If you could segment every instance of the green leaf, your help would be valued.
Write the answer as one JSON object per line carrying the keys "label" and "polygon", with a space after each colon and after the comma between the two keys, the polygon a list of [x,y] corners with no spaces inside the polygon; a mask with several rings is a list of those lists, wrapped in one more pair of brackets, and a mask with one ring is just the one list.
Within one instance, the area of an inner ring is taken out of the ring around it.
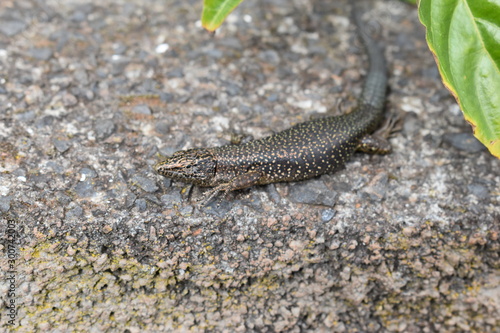
{"label": "green leaf", "polygon": [[202,15],[202,26],[209,31],[214,31],[222,24],[225,19],[243,0],[204,0],[204,3]]}
{"label": "green leaf", "polygon": [[490,151],[495,156],[500,158],[500,0],[421,0],[419,6],[419,13],[420,19],[427,29],[426,36],[429,47],[434,54],[444,83],[457,100],[464,114],[466,120],[472,125],[474,134]]}

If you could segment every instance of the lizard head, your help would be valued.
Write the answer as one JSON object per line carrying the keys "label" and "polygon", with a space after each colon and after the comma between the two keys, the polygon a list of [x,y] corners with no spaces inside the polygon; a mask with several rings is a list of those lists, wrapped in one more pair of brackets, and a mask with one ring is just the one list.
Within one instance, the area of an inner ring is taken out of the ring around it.
{"label": "lizard head", "polygon": [[188,150],[178,151],[171,156],[156,164],[154,168],[158,173],[166,177],[203,186],[206,185],[210,185],[210,181],[215,177],[216,163],[212,154],[206,149],[190,149]]}

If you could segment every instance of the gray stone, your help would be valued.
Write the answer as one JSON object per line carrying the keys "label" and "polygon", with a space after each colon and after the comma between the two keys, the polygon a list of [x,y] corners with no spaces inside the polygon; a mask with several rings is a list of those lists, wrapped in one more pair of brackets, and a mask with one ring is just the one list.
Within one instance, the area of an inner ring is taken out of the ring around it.
{"label": "gray stone", "polygon": [[[222,218],[233,208],[231,207],[241,204],[241,201],[233,200],[224,198],[217,196],[209,202],[203,207],[199,207],[203,212],[212,215]],[[196,199],[203,200],[205,196],[201,195],[201,196]]]}
{"label": "gray stone", "polygon": [[155,125],[155,129],[158,133],[165,134],[169,133],[170,129],[170,124],[166,122],[160,122]]}
{"label": "gray stone", "polygon": [[168,93],[162,92],[164,93],[160,93],[160,100],[166,103],[169,103],[173,101],[174,99],[174,95],[170,93]]}
{"label": "gray stone", "polygon": [[75,206],[75,207],[66,212],[65,217],[69,219],[70,218],[77,218],[82,216],[83,215],[83,211],[82,207],[78,206]]}
{"label": "gray stone", "polygon": [[65,205],[69,204],[72,200],[69,196],[61,192],[59,192],[56,194],[56,198],[58,202],[64,205]]}
{"label": "gray stone", "polygon": [[51,127],[55,120],[55,117],[51,115],[46,115],[48,116],[44,116],[41,118],[37,119],[36,123],[35,121],[35,125],[37,128],[50,127]]}
{"label": "gray stone", "polygon": [[364,195],[370,199],[374,201],[380,201],[384,199],[387,191],[388,177],[388,173],[383,172],[376,175],[365,188],[360,193]]}
{"label": "gray stone", "polygon": [[53,53],[52,49],[45,47],[41,47],[43,48],[32,48],[29,50],[29,54],[34,58],[36,59],[45,61],[51,58],[53,54]]}
{"label": "gray stone", "polygon": [[327,222],[329,221],[335,216],[336,212],[334,209],[326,209],[321,212],[321,218],[323,222]]}
{"label": "gray stone", "polygon": [[147,192],[151,193],[156,191],[160,188],[156,185],[156,182],[146,177],[138,175],[136,175],[132,178],[132,182],[139,186],[142,189],[146,192]]}
{"label": "gray stone", "polygon": [[[18,168],[12,172],[13,175],[17,177],[26,177],[26,173],[27,174],[25,169],[21,168]],[[46,164],[49,165],[50,161],[49,163]]]}
{"label": "gray stone", "polygon": [[17,113],[13,116],[16,120],[26,122],[31,121],[35,118],[36,114],[34,110],[29,110],[21,113]]}
{"label": "gray stone", "polygon": [[279,203],[281,199],[281,197],[276,188],[275,184],[270,184],[266,186],[267,193],[268,193],[271,200],[275,203]]}
{"label": "gray stone", "polygon": [[42,174],[37,173],[30,176],[29,179],[39,188],[43,189],[47,187],[47,183],[50,181],[51,177],[52,176],[48,173]]}
{"label": "gray stone", "polygon": [[218,39],[217,40],[217,45],[228,47],[237,50],[242,50],[243,46],[241,42],[237,38],[227,37],[226,38]]}
{"label": "gray stone", "polygon": [[429,66],[422,68],[421,72],[424,77],[431,79],[438,79],[439,77],[439,72],[438,67],[433,64],[432,66]]}
{"label": "gray stone", "polygon": [[178,97],[177,102],[183,104],[183,103],[187,103],[191,98],[191,95],[189,94],[185,94],[187,95],[182,95]]}
{"label": "gray stone", "polygon": [[137,197],[133,192],[128,192],[125,197],[125,205],[128,209],[129,208],[134,204]]}
{"label": "gray stone", "polygon": [[188,206],[183,206],[179,211],[179,213],[183,216],[188,216],[192,214],[194,210],[194,207],[191,205],[186,205]]}
{"label": "gray stone", "polygon": [[12,196],[0,196],[0,211],[7,212],[10,208],[10,204],[12,200]]}
{"label": "gray stone", "polygon": [[202,92],[196,95],[195,98],[196,103],[207,106],[213,105],[217,98],[212,92],[206,91],[202,91]]}
{"label": "gray stone", "polygon": [[176,190],[175,190],[161,196],[161,201],[165,206],[167,208],[172,208],[176,205],[178,205],[182,202],[182,198],[180,192]]}
{"label": "gray stone", "polygon": [[275,93],[273,93],[271,94],[267,97],[267,100],[270,102],[277,102],[279,98],[279,95]]}
{"label": "gray stone", "polygon": [[115,130],[115,125],[113,121],[108,119],[104,119],[106,120],[102,120],[96,121],[94,128],[95,128],[97,139],[102,140],[103,140],[110,136]]}
{"label": "gray stone", "polygon": [[237,83],[227,81],[225,82],[224,83],[225,89],[226,91],[229,96],[235,96],[240,94],[241,93],[241,89]]}
{"label": "gray stone", "polygon": [[422,127],[422,125],[418,118],[418,117],[415,113],[411,112],[407,112],[407,113],[404,118],[403,131],[406,135],[411,137],[413,135],[419,131]]}
{"label": "gray stone", "polygon": [[85,180],[87,181],[79,182],[75,187],[75,191],[78,196],[83,198],[88,197],[92,197],[96,194],[92,182],[88,180]]}
{"label": "gray stone", "polygon": [[221,50],[217,49],[209,49],[205,54],[210,57],[215,59],[219,59],[223,57],[223,52]]}
{"label": "gray stone", "polygon": [[118,54],[120,55],[125,53],[127,49],[127,46],[122,43],[117,43],[113,44],[113,50],[114,54]]}
{"label": "gray stone", "polygon": [[482,184],[476,183],[472,183],[473,184],[469,184],[467,187],[469,193],[475,196],[479,199],[487,199],[490,195],[488,188]]}
{"label": "gray stone", "polygon": [[267,50],[259,53],[258,57],[263,61],[274,65],[278,65],[280,61],[280,57],[276,51],[272,50]]}
{"label": "gray stone", "polygon": [[20,150],[28,150],[33,144],[32,140],[27,137],[21,136],[19,136],[16,141],[15,143],[15,147]]}
{"label": "gray stone", "polygon": [[166,73],[167,77],[172,78],[180,78],[184,77],[183,69],[181,68],[176,68],[171,70]]}
{"label": "gray stone", "polygon": [[118,55],[114,55],[111,60],[112,67],[111,74],[115,75],[117,76],[122,74],[129,63],[130,63],[131,59],[125,56]]}
{"label": "gray stone", "polygon": [[138,210],[142,212],[146,210],[147,208],[147,202],[144,198],[140,198],[135,201],[135,205],[138,209]]}
{"label": "gray stone", "polygon": [[337,195],[336,191],[332,191],[320,180],[315,179],[302,182],[298,182],[291,185],[290,194],[290,199],[295,202],[309,204],[332,206],[336,203]]}
{"label": "gray stone", "polygon": [[85,167],[81,169],[80,168],[79,173],[84,175],[88,178],[94,178],[98,176],[96,172],[92,169]]}
{"label": "gray stone", "polygon": [[70,86],[72,82],[72,78],[70,76],[66,75],[54,75],[50,80],[50,84],[52,85],[56,85],[61,88],[66,88]]}
{"label": "gray stone", "polygon": [[46,166],[51,169],[56,173],[58,174],[62,174],[67,171],[59,164],[53,161],[48,161],[50,162],[47,162]]}
{"label": "gray stone", "polygon": [[55,139],[52,140],[52,142],[57,150],[58,151],[61,153],[63,153],[68,150],[71,146],[71,142],[68,140],[64,140],[55,138]]}
{"label": "gray stone", "polygon": [[76,105],[78,103],[78,99],[73,95],[69,93],[65,93],[62,97],[62,99],[63,105],[67,107]]}
{"label": "gray stone", "polygon": [[[389,67],[399,69],[391,72],[390,109],[399,110],[404,103],[422,100],[403,132],[394,135],[394,153],[385,157],[355,154],[342,171],[301,182],[301,189],[326,194],[339,193],[334,207],[317,205],[322,200],[314,197],[310,205],[291,201],[292,184],[259,186],[219,195],[205,207],[196,206],[210,190],[153,174],[152,167],[159,149],[166,153],[193,147],[216,147],[229,141],[231,129],[213,127],[213,116],[225,117],[237,132],[261,138],[323,112],[298,107],[303,100],[315,100],[314,108],[334,108],[342,100],[346,107],[330,113],[340,114],[354,106],[365,81],[367,57],[356,38],[348,1],[314,1],[303,19],[297,4],[286,0],[265,0],[265,10],[249,3],[213,37],[193,28],[194,13],[191,1],[112,1],[98,4],[86,1],[21,1],[0,1],[2,17],[35,25],[11,38],[0,33],[0,58],[7,77],[0,83],[1,151],[0,195],[11,196],[9,215],[16,216],[19,236],[16,304],[20,305],[16,320],[22,331],[88,331],[206,331],[315,331],[322,332],[375,331],[491,331],[500,326],[497,303],[492,298],[498,288],[498,232],[498,193],[500,161],[486,152],[473,155],[456,149],[441,139],[450,127],[470,131],[448,91],[430,75],[422,78],[421,71],[432,59],[416,56],[426,50],[413,8],[376,0],[366,7],[365,23],[382,12],[390,20],[377,20],[376,42],[387,49],[397,37],[397,52],[387,52]],[[124,73],[112,77],[112,55],[125,49],[131,60]],[[26,49],[48,45],[54,52],[49,64],[26,55]],[[146,192],[132,181],[134,174],[153,179],[160,189],[153,193]],[[154,119],[131,119],[132,107],[140,102],[150,106]],[[110,138],[100,141],[95,126],[107,118],[113,124]],[[278,66],[259,59],[259,52],[273,50],[280,57]],[[61,156],[52,143],[53,138],[68,140],[73,145]],[[151,49],[160,42],[170,42],[171,48],[161,56]],[[70,108],[63,105],[63,94],[75,95],[79,103]],[[224,55],[218,62],[204,53],[211,48],[221,49]],[[167,78],[166,72],[181,67],[185,77]],[[159,104],[146,102],[150,95],[160,95]],[[375,177],[383,172],[395,175],[387,181]],[[0,332],[10,328],[6,321],[0,321]],[[276,33],[284,20],[289,28]],[[398,44],[414,46],[410,52]],[[326,185],[316,189],[318,180]]]}
{"label": "gray stone", "polygon": [[161,206],[162,204],[158,197],[153,194],[146,194],[145,196],[144,194],[144,199],[145,199],[149,202],[154,203],[156,205]]}
{"label": "gray stone", "polygon": [[137,104],[139,105],[135,105],[132,109],[132,112],[136,114],[147,115],[151,115],[151,110],[148,105],[144,104]]}
{"label": "gray stone", "polygon": [[79,69],[74,72],[74,79],[78,82],[83,85],[87,85],[89,82],[88,74],[87,74],[86,70],[82,69]]}
{"label": "gray stone", "polygon": [[161,181],[163,188],[169,188],[171,186],[172,182],[173,181],[169,178],[165,177],[161,177]]}
{"label": "gray stone", "polygon": [[24,30],[27,26],[25,22],[16,20],[10,20],[0,19],[1,23],[0,24],[0,32],[8,37],[10,37],[14,36]]}
{"label": "gray stone", "polygon": [[69,40],[69,36],[67,32],[67,31],[62,30],[58,30],[49,35],[50,40],[56,42],[56,46],[55,49],[58,53],[59,52],[66,46]]}
{"label": "gray stone", "polygon": [[466,152],[475,153],[486,150],[486,147],[471,134],[473,133],[448,133],[443,136],[443,140],[455,148],[459,150],[466,151]]}
{"label": "gray stone", "polygon": [[70,16],[70,20],[74,22],[81,22],[85,21],[87,16],[84,12],[80,11],[76,11]]}

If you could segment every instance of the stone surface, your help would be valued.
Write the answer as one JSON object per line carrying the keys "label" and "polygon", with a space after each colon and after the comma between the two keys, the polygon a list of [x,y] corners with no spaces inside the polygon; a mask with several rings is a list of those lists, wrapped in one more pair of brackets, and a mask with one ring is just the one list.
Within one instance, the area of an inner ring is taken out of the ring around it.
{"label": "stone surface", "polygon": [[[349,19],[349,1],[265,1],[265,9],[245,0],[213,37],[197,26],[203,1],[121,0],[26,1],[0,1],[0,38],[0,98],[0,271],[15,270],[15,298],[6,297],[11,283],[2,276],[0,330],[22,332],[182,332],[390,332],[496,332],[500,326],[500,237],[500,161],[471,143],[471,131],[436,72],[436,64],[424,41],[424,30],[418,20],[416,8],[397,1],[370,1],[370,16],[377,28],[376,37],[385,48],[390,76],[387,112],[407,112],[403,130],[392,138],[393,153],[386,156],[355,155],[342,171],[300,183],[260,186],[220,196],[201,209],[197,204],[207,190],[157,176],[152,168],[161,154],[168,155],[179,149],[229,144],[233,133],[258,139],[329,111],[338,115],[355,105],[366,71],[366,60]],[[18,310],[13,327],[9,325],[5,310],[12,298]],[[8,260],[9,246],[17,254],[13,268]]]}
{"label": "stone surface", "polygon": [[6,18],[2,18],[2,24],[0,24],[0,32],[8,37],[10,37],[14,36],[18,34],[26,28],[26,23],[22,21],[5,19]]}
{"label": "stone surface", "polygon": [[452,146],[456,149],[468,152],[474,153],[486,150],[486,148],[469,132],[465,133],[449,133],[445,134],[443,138],[445,142],[449,143]]}

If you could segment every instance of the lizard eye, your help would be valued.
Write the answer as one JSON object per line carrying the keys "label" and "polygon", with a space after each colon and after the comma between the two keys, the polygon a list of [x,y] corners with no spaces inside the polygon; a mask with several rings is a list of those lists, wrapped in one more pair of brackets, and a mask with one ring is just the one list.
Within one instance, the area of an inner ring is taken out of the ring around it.
{"label": "lizard eye", "polygon": [[216,168],[216,162],[212,154],[208,151],[204,149],[191,149],[193,150],[179,151],[175,153],[169,158],[159,163],[155,167],[156,171],[161,174],[168,177],[198,184],[207,184],[215,176]]}

